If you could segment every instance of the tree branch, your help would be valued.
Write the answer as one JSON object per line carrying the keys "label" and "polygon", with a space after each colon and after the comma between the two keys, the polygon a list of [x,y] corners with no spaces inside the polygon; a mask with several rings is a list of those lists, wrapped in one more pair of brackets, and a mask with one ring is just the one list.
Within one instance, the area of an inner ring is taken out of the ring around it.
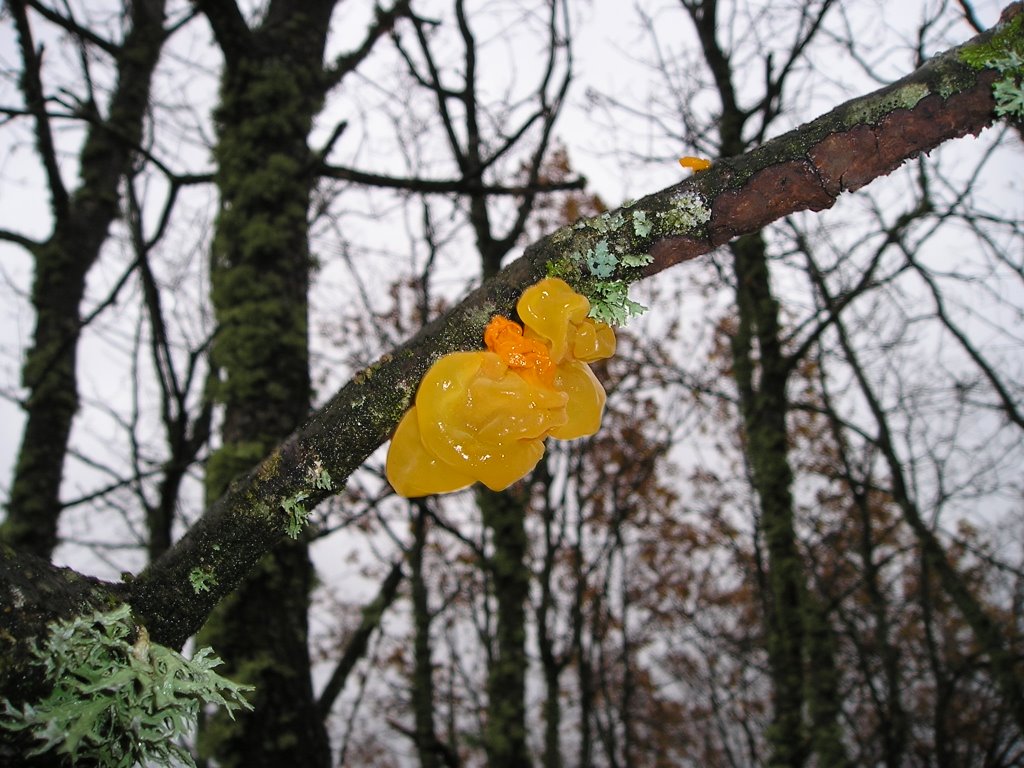
{"label": "tree branch", "polygon": [[337,698],[343,690],[348,676],[355,665],[365,654],[370,637],[380,624],[383,614],[397,596],[398,588],[404,576],[401,559],[394,563],[388,575],[382,583],[376,597],[364,607],[360,624],[352,634],[339,661],[336,666],[317,703],[317,707],[321,717],[326,720]]}
{"label": "tree branch", "polygon": [[320,172],[322,176],[369,186],[400,189],[416,193],[450,193],[498,196],[520,196],[552,192],[584,189],[586,183],[586,178],[578,178],[560,182],[542,183],[534,181],[530,183],[519,185],[485,185],[478,179],[428,179],[412,177],[396,177],[370,173],[338,166],[325,165]]}
{"label": "tree branch", "polygon": [[51,196],[54,216],[58,219],[67,215],[69,203],[69,195],[61,177],[50,122],[45,107],[45,98],[41,78],[41,62],[42,50],[36,51],[30,26],[23,2],[9,2],[8,6],[14,17],[24,67],[20,84],[27,108],[35,117],[35,132],[37,149],[45,169]]}
{"label": "tree branch", "polygon": [[6,241],[20,246],[32,253],[42,246],[41,242],[32,239],[22,234],[5,229],[0,229],[0,241]]}
{"label": "tree branch", "polygon": [[363,41],[356,50],[338,57],[333,64],[325,73],[328,88],[338,85],[346,75],[355,70],[370,53],[378,40],[385,34],[391,32],[396,21],[400,18],[410,15],[410,0],[397,0],[390,9],[386,10],[377,7],[375,18]]}
{"label": "tree branch", "polygon": [[92,30],[81,25],[71,17],[63,15],[35,0],[27,0],[25,4],[38,13],[44,18],[85,42],[92,44],[112,56],[117,56],[120,51],[120,46],[100,36]]}
{"label": "tree branch", "polygon": [[252,43],[252,32],[245,21],[235,0],[194,0],[194,5],[207,19],[219,46],[229,62],[235,62]]}

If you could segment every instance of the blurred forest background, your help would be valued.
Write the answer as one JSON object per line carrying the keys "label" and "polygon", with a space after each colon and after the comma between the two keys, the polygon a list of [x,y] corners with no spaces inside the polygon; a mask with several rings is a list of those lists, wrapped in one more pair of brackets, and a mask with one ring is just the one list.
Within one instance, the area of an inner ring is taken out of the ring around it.
{"label": "blurred forest background", "polygon": [[[314,512],[305,536],[277,547],[212,617],[198,638],[226,660],[225,675],[256,686],[253,714],[206,719],[193,746],[204,766],[1024,766],[1024,403],[1024,150],[1019,122],[941,146],[821,213],[792,216],[633,288],[648,311],[619,330],[618,354],[595,370],[610,394],[603,427],[592,439],[552,444],[536,471],[504,493],[474,490],[412,501],[395,497],[384,479],[382,451]],[[683,178],[678,156],[737,156],[851,98],[892,81],[997,22],[1000,5],[986,1],[646,0],[633,4],[559,0],[344,0],[132,0],[6,0],[0,20],[0,480],[6,544],[108,579],[139,570],[170,547],[205,508],[336,389],[518,255],[530,240]]]}

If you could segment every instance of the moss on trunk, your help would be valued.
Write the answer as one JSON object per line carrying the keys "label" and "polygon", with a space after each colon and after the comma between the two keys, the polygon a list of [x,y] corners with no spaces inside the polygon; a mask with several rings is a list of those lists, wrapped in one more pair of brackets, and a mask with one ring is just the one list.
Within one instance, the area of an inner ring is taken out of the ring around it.
{"label": "moss on trunk", "polygon": [[530,572],[525,562],[527,543],[524,521],[525,501],[513,491],[492,492],[481,485],[476,493],[484,524],[491,534],[492,551],[486,565],[497,610],[497,620],[487,682],[488,712],[484,736],[484,744],[490,768],[523,768],[531,764],[526,742],[525,709],[525,679],[527,670],[525,605],[529,590]]}
{"label": "moss on trunk", "polygon": [[[222,446],[209,458],[206,489],[211,500],[224,493],[232,479],[250,469],[307,417],[311,394],[308,354],[308,294],[310,275],[307,214],[313,180],[307,134],[321,105],[322,56],[327,24],[297,11],[284,20],[269,12],[263,29],[253,33],[248,45],[228,49],[218,110],[217,181],[221,197],[211,260],[212,297],[218,325],[211,356],[220,373],[216,396],[224,407]],[[202,731],[201,749],[223,766],[331,765],[326,733],[313,696],[310,674],[307,618],[313,573],[304,538],[294,541],[284,540],[265,556],[242,584],[215,612],[202,637],[227,661],[227,675],[256,687],[253,711],[231,721],[219,713]]]}

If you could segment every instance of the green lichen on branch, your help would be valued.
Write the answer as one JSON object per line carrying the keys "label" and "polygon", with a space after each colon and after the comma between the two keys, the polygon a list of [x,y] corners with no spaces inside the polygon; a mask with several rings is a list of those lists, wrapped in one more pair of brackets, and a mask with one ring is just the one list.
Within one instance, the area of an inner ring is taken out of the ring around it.
{"label": "green lichen on branch", "polygon": [[655,236],[695,235],[710,221],[710,210],[699,195],[689,192],[672,197],[668,209],[655,214],[625,204],[622,209],[579,221],[572,228],[583,240],[582,247],[546,264],[547,276],[564,279],[587,297],[591,304],[590,316],[611,325],[621,325],[631,317],[641,315],[647,308],[628,298],[628,286],[640,276],[642,268],[653,262],[649,250],[650,241]]}
{"label": "green lichen on branch", "polygon": [[[305,503],[312,495],[311,491],[302,490],[280,501],[280,505],[287,515],[286,532],[290,538],[297,539],[308,519],[310,512],[306,507]],[[315,459],[307,474],[311,488],[315,490],[332,490],[333,484],[330,474],[319,459]]]}
{"label": "green lichen on branch", "polygon": [[190,571],[189,576],[189,580],[194,592],[198,594],[205,591],[210,591],[210,588],[217,585],[217,579],[213,569],[207,566],[203,567],[197,566]]}
{"label": "green lichen on branch", "polygon": [[1011,19],[999,26],[988,41],[964,47],[959,55],[963,62],[976,69],[994,69],[1002,75],[993,85],[993,94],[996,104],[995,113],[1001,117],[1012,117],[1024,120],[1024,12],[1019,12]]}
{"label": "green lichen on branch", "polygon": [[194,730],[201,707],[212,703],[222,707],[230,714],[239,709],[251,709],[243,694],[252,687],[238,685],[212,671],[221,662],[208,647],[198,650],[190,661],[171,649],[149,641],[145,628],[134,626],[127,604],[116,609],[54,623],[41,647],[34,648],[35,664],[42,668],[53,689],[40,701],[25,704],[19,709],[3,698],[0,727],[13,731],[27,731],[41,743],[30,753],[31,757],[50,751],[69,756],[72,761],[118,768],[155,764],[195,766],[190,754],[179,742]]}
{"label": "green lichen on branch", "polygon": [[297,539],[308,519],[310,512],[306,507],[304,503],[309,497],[308,493],[303,491],[282,500],[280,506],[284,510],[288,517],[286,524],[286,532],[289,537],[293,539]]}

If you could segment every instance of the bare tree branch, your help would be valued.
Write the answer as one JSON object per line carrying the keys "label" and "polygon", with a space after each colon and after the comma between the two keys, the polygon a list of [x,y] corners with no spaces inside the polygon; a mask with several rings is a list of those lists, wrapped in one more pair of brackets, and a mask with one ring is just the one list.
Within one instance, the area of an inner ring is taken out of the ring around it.
{"label": "bare tree branch", "polygon": [[374,22],[370,27],[363,41],[358,48],[351,52],[338,57],[330,68],[326,72],[327,87],[333,87],[340,83],[346,75],[358,68],[361,63],[371,52],[377,41],[384,35],[392,31],[397,20],[410,14],[410,0],[396,0],[392,6],[387,11],[377,6]]}
{"label": "bare tree branch", "polygon": [[245,20],[235,0],[194,0],[195,7],[207,18],[218,44],[226,58],[237,59],[245,49],[251,45],[252,39],[252,33]]}
{"label": "bare tree branch", "polygon": [[26,0],[25,4],[50,22],[60,27],[81,40],[97,47],[112,56],[118,55],[120,46],[102,37],[90,29],[81,25],[69,15],[63,15],[37,0]]}
{"label": "bare tree branch", "polygon": [[45,97],[40,75],[42,50],[36,50],[25,8],[25,3],[13,0],[8,5],[15,20],[23,63],[21,86],[26,102],[26,106],[35,118],[35,130],[37,149],[46,172],[51,195],[54,217],[59,218],[67,216],[69,202],[68,192],[61,177],[50,123],[45,108]]}
{"label": "bare tree branch", "polygon": [[415,193],[468,194],[487,196],[523,196],[552,192],[582,189],[586,183],[586,178],[577,178],[562,182],[548,182],[542,183],[534,179],[524,185],[494,185],[484,184],[478,179],[453,179],[449,180],[386,176],[343,167],[327,165],[320,170],[322,176],[369,186],[400,189]]}

